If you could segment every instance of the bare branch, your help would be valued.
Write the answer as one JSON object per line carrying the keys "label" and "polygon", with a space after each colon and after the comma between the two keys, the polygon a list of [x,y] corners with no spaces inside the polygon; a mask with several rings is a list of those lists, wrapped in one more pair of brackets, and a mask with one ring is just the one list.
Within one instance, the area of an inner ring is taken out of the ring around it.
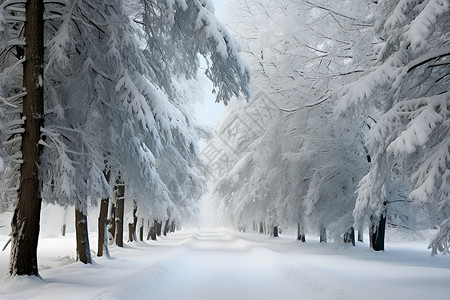
{"label": "bare branch", "polygon": [[341,13],[335,11],[329,8],[322,6],[318,4],[313,3],[310,1],[305,1],[309,4],[313,6],[330,12],[340,16],[351,20],[355,20],[356,22],[356,19],[345,15]]}

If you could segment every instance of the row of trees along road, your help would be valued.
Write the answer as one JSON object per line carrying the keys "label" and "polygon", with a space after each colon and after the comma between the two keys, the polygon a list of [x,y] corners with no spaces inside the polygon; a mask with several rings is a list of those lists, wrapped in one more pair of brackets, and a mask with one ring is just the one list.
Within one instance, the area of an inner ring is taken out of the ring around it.
{"label": "row of trees along road", "polygon": [[86,217],[88,205],[97,205],[100,198],[99,235],[99,256],[107,249],[107,211],[113,215],[108,229],[116,236],[117,245],[123,244],[124,200],[132,209],[131,234],[144,224],[151,229],[150,237],[163,226],[166,230],[197,214],[197,200],[205,189],[205,180],[198,156],[197,135],[201,128],[193,119],[189,104],[195,94],[193,83],[199,68],[199,56],[203,56],[209,64],[205,74],[217,89],[217,101],[227,103],[232,96],[248,95],[249,70],[240,57],[238,44],[214,16],[212,3],[208,0],[167,1],[163,0],[85,1],[8,0],[0,2],[0,82],[1,188],[1,207],[3,211],[15,209],[12,222],[10,275],[38,275],[37,250],[41,201],[75,208],[78,259],[86,263],[91,263]]}
{"label": "row of trees along road", "polygon": [[438,251],[449,252],[450,226],[449,194],[450,190],[450,85],[449,2],[444,0],[427,0],[341,1],[334,3],[327,1],[288,1],[234,0],[233,4],[239,14],[233,20],[237,33],[243,44],[244,57],[252,67],[252,100],[247,104],[232,102],[226,118],[213,143],[215,149],[222,149],[221,158],[217,160],[211,172],[217,178],[214,195],[217,214],[224,217],[222,221],[237,227],[278,233],[278,227],[289,228],[298,227],[298,239],[305,241],[305,232],[318,233],[322,242],[329,238],[354,242],[354,230],[359,230],[361,240],[363,229],[369,227],[371,247],[376,250],[384,250],[384,232],[386,224],[411,230],[430,228],[440,228],[430,244],[434,255]]}

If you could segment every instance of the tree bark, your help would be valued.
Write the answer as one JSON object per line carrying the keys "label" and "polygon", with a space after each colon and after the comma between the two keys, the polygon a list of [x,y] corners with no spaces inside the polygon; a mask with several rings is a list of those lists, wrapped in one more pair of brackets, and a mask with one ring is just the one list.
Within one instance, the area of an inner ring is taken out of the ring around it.
{"label": "tree bark", "polygon": [[137,207],[135,203],[133,210],[133,223],[129,223],[128,226],[129,237],[128,242],[138,241],[137,240],[136,236],[137,218],[136,214],[137,212]]}
{"label": "tree bark", "polygon": [[25,117],[24,132],[22,138],[21,148],[23,162],[20,169],[20,176],[18,200],[11,223],[11,251],[9,271],[9,275],[33,275],[38,276],[37,249],[40,226],[41,196],[38,169],[39,161],[42,151],[42,147],[39,143],[41,133],[40,129],[43,125],[44,115],[43,75],[44,55],[44,45],[43,41],[44,25],[43,17],[44,5],[43,0],[27,0],[25,6],[26,13],[25,32],[26,43],[25,52],[26,59],[23,68],[23,86],[27,93],[23,100],[23,117]]}
{"label": "tree bark", "polygon": [[141,241],[145,240],[143,239],[144,233],[144,224],[143,219],[140,224],[139,231],[139,240]]}
{"label": "tree bark", "polygon": [[92,262],[88,234],[87,218],[85,213],[80,210],[76,207],[75,212],[76,238],[77,244],[77,260],[78,260],[86,264],[91,264]]}
{"label": "tree bark", "polygon": [[161,236],[162,232],[162,221],[158,222],[157,223],[156,232],[157,236]]}
{"label": "tree bark", "polygon": [[157,239],[157,228],[158,224],[157,220],[155,220],[153,221],[153,225],[150,229],[151,240],[152,240],[156,241]]}
{"label": "tree bark", "polygon": [[123,236],[124,214],[124,184],[119,181],[117,188],[116,195],[116,213],[115,224],[116,230],[115,241],[117,246],[122,247],[123,247]]}
{"label": "tree bark", "polygon": [[128,242],[133,242],[134,239],[133,234],[133,225],[132,223],[128,223]]}
{"label": "tree bark", "polygon": [[273,229],[273,237],[278,237],[279,236],[278,231],[278,226],[274,226]]}
{"label": "tree bark", "polygon": [[108,238],[112,240],[108,242],[110,243],[108,244],[112,244],[115,236],[116,228],[116,221],[115,223],[116,208],[114,204],[115,203],[111,203],[109,215],[108,227],[108,231],[109,233]]}
{"label": "tree bark", "polygon": [[260,226],[259,231],[260,234],[264,234],[264,227],[262,222],[260,222]]}
{"label": "tree bark", "polygon": [[386,222],[386,218],[383,214],[379,219],[379,224],[374,227],[370,236],[371,244],[372,249],[376,251],[384,251],[385,228]]}
{"label": "tree bark", "polygon": [[306,240],[304,231],[303,226],[299,223],[297,223],[297,240],[302,241],[300,242],[305,242]]}
{"label": "tree bark", "polygon": [[169,234],[169,230],[170,226],[169,228],[170,221],[171,220],[167,219],[164,226],[163,235],[166,236],[167,236],[168,232]]}
{"label": "tree bark", "polygon": [[107,228],[108,222],[108,212],[109,198],[105,198],[101,200],[100,205],[100,210],[98,220],[98,247],[97,256],[99,257],[103,256],[103,252],[105,251],[106,256],[109,257],[109,253],[108,244],[109,246],[108,237],[108,232]]}
{"label": "tree bark", "polygon": [[320,243],[326,243],[327,241],[326,229],[325,227],[321,227],[320,230]]}
{"label": "tree bark", "polygon": [[173,233],[175,232],[176,228],[175,220],[173,220],[171,224],[170,232]]}

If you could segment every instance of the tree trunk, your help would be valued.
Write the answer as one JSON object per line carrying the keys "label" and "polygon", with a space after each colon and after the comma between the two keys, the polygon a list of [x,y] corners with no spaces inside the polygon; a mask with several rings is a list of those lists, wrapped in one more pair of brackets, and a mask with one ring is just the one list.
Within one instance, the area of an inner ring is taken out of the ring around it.
{"label": "tree trunk", "polygon": [[117,187],[116,196],[116,213],[115,224],[116,230],[115,241],[117,246],[122,247],[123,247],[123,236],[124,214],[124,187],[123,183],[119,183]]}
{"label": "tree trunk", "polygon": [[99,257],[103,256],[103,251],[105,251],[106,256],[109,257],[109,253],[108,244],[109,246],[108,237],[108,232],[107,228],[108,222],[108,212],[109,198],[105,198],[101,200],[100,205],[100,210],[98,220],[98,247],[97,256]]}
{"label": "tree trunk", "polygon": [[43,36],[44,30],[44,23],[43,19],[44,5],[43,0],[27,0],[25,6],[26,13],[25,32],[26,43],[25,52],[26,59],[23,66],[23,86],[27,93],[23,100],[23,115],[25,119],[24,130],[22,137],[21,148],[23,161],[20,170],[20,176],[18,200],[11,223],[11,251],[9,271],[10,275],[38,275],[37,250],[40,226],[41,196],[38,169],[39,161],[42,151],[42,147],[39,143],[41,130],[39,129],[43,126],[44,114],[43,82],[44,50]]}
{"label": "tree trunk", "polygon": [[168,236],[167,235],[169,231],[169,228],[170,220],[168,220],[170,219],[166,220],[164,227],[163,234],[164,236]]}
{"label": "tree trunk", "polygon": [[139,231],[139,240],[141,241],[145,240],[143,239],[144,233],[144,224],[143,219],[140,224]]}
{"label": "tree trunk", "polygon": [[273,237],[278,237],[279,236],[278,231],[278,226],[274,226],[273,229]]}
{"label": "tree trunk", "polygon": [[262,222],[260,222],[260,226],[259,231],[260,234],[264,234],[264,227]]}
{"label": "tree trunk", "polygon": [[351,227],[344,235],[343,237],[344,243],[349,244],[347,243],[351,243],[354,247],[355,245],[355,231],[353,227]]}
{"label": "tree trunk", "polygon": [[[370,225],[369,228],[369,242],[370,248],[374,249],[373,248],[373,242],[372,237],[374,233],[373,226],[374,225]],[[372,216],[371,219],[372,221]]]}
{"label": "tree trunk", "polygon": [[64,208],[63,224],[61,228],[61,234],[63,237],[66,235],[66,231],[67,225],[66,227],[67,221],[67,207]]}
{"label": "tree trunk", "polygon": [[75,211],[76,238],[77,244],[77,260],[78,260],[86,264],[91,264],[92,262],[88,234],[87,218],[84,212],[76,208]]}
{"label": "tree trunk", "polygon": [[134,240],[134,236],[133,232],[134,230],[133,225],[132,223],[128,223],[128,234],[129,232],[128,242],[133,242]]}
{"label": "tree trunk", "polygon": [[148,220],[147,229],[148,227],[147,236],[147,240],[150,240],[151,238],[151,229],[150,220]]}
{"label": "tree trunk", "polygon": [[321,227],[320,230],[320,243],[324,242],[325,244],[327,241],[326,229],[325,227]]}
{"label": "tree trunk", "polygon": [[133,223],[129,223],[128,226],[129,237],[128,242],[138,241],[137,240],[136,236],[137,218],[136,214],[137,212],[137,207],[135,203],[133,210]]}
{"label": "tree trunk", "polygon": [[176,229],[176,227],[175,220],[173,220],[171,224],[170,231],[172,233],[174,233]]}
{"label": "tree trunk", "polygon": [[157,228],[158,224],[157,220],[154,220],[153,223],[153,225],[150,230],[151,232],[151,240],[152,240],[156,241],[157,239]]}
{"label": "tree trunk", "polygon": [[157,236],[161,236],[162,232],[162,221],[158,222],[157,223],[156,232]]}
{"label": "tree trunk", "polygon": [[370,236],[371,244],[372,249],[376,251],[384,251],[385,228],[386,222],[386,216],[382,215],[379,220],[379,224],[373,228],[372,233]]}
{"label": "tree trunk", "polygon": [[305,242],[306,240],[304,231],[303,226],[299,223],[297,223],[297,240],[302,241],[300,242]]}
{"label": "tree trunk", "polygon": [[116,228],[116,224],[115,219],[116,211],[115,213],[116,208],[114,204],[115,203],[111,203],[110,208],[108,224],[108,228],[109,236],[108,234],[109,239],[112,239],[109,242],[110,246],[113,242],[113,240],[115,236]]}

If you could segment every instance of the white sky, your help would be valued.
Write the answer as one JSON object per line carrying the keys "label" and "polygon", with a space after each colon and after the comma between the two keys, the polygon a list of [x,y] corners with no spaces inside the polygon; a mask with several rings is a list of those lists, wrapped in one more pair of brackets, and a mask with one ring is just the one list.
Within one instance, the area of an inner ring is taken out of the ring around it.
{"label": "white sky", "polygon": [[[195,107],[195,115],[198,121],[211,127],[218,126],[223,115],[225,110],[225,107],[223,103],[215,103],[215,95],[212,94],[212,84],[208,81],[203,86],[204,99],[203,103],[198,103]],[[223,16],[225,4],[226,0],[211,0],[214,2],[215,10],[215,14],[220,20],[224,20]]]}

